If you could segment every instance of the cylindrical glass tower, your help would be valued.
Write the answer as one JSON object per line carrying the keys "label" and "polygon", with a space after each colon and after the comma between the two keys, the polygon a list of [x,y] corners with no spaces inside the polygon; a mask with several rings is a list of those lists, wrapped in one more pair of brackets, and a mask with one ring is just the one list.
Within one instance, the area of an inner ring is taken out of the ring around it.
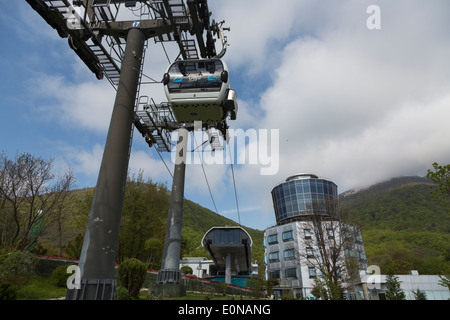
{"label": "cylindrical glass tower", "polygon": [[302,218],[315,214],[327,215],[331,217],[336,217],[337,213],[338,203],[337,185],[331,181],[320,178],[313,174],[297,174],[287,178],[286,181],[275,186],[272,191],[272,195],[277,224],[281,224]]}

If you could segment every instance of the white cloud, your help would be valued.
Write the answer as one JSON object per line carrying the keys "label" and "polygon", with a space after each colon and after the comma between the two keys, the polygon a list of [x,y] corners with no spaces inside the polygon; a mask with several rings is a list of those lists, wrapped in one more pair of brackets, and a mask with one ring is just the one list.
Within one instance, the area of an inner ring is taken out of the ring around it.
{"label": "white cloud", "polygon": [[[353,0],[339,1],[283,0],[279,3],[266,0],[210,1],[209,5],[216,21],[224,19],[232,31],[227,33],[230,46],[225,57],[239,98],[238,120],[229,123],[231,128],[280,129],[280,170],[276,176],[261,176],[258,165],[235,166],[241,208],[261,207],[261,227],[267,226],[266,219],[274,218],[270,193],[274,185],[296,172],[311,172],[337,182],[340,191],[400,175],[423,174],[433,161],[448,162],[450,158],[450,130],[448,125],[450,97],[447,90],[450,86],[450,48],[448,15],[450,2],[443,0],[428,2],[416,0]],[[106,135],[114,100],[115,92],[107,81],[85,80],[81,75],[90,73],[75,56],[69,67],[82,82],[75,83],[58,76],[41,75],[31,80],[33,97],[42,114],[63,121],[64,125]],[[204,165],[212,191],[217,200],[226,198],[233,193],[230,169],[227,165]],[[160,159],[140,149],[134,149],[129,163],[132,170],[144,169],[144,173],[171,182]],[[79,171],[97,176],[102,147],[98,146],[81,148],[72,155]],[[186,178],[187,194],[207,199],[202,204],[209,207],[208,192],[201,165],[189,165]],[[164,51],[151,40],[145,67],[145,74],[159,81],[168,65]],[[375,4],[381,7],[381,30],[366,29],[367,6]],[[143,85],[141,94],[153,98],[157,104],[166,100],[161,85]],[[177,56],[177,46],[167,45],[170,60]],[[169,168],[173,171],[173,163],[168,161]]]}
{"label": "white cloud", "polygon": [[[172,180],[169,172],[159,157],[152,157],[151,155],[156,153],[149,149],[145,151],[139,150],[132,150],[130,157],[129,167],[128,169],[130,175],[137,174],[142,170],[143,176],[154,181],[165,183],[170,187]],[[166,162],[172,173],[173,170],[171,164]]]}
{"label": "white cloud", "polygon": [[70,126],[77,130],[86,129],[99,133],[103,133],[107,131],[109,124],[114,103],[115,92],[108,82],[87,82],[75,83],[69,82],[65,77],[41,74],[29,80],[31,93],[35,101],[35,105],[41,112],[42,116],[53,119],[59,122],[62,120],[62,124]]}
{"label": "white cloud", "polygon": [[[365,29],[365,20],[357,31],[351,18],[348,25],[341,20],[336,29],[321,32],[321,38],[303,37],[295,39],[284,48],[279,65],[276,70],[273,85],[262,94],[260,106],[265,112],[265,117],[258,123],[263,128],[280,128],[282,167],[279,176],[286,176],[299,171],[311,171],[342,183],[343,188],[352,187],[351,183],[360,184],[371,183],[397,175],[419,173],[427,164],[431,165],[433,155],[446,148],[447,143],[442,138],[436,143],[436,137],[448,135],[446,127],[431,125],[450,115],[444,106],[447,98],[443,95],[450,84],[448,76],[450,64],[444,57],[450,53],[448,41],[431,32],[443,22],[435,19],[442,16],[439,9],[430,6],[409,6],[409,17],[425,12],[428,20],[414,23],[409,19],[403,20],[401,15],[395,17],[396,24],[385,17],[383,28],[377,34]],[[353,12],[362,6],[350,1],[345,4],[346,12]],[[385,5],[383,11],[398,10],[398,4]]]}
{"label": "white cloud", "polygon": [[90,150],[77,150],[75,154],[73,154],[73,158],[74,158],[77,164],[74,169],[81,172],[85,175],[94,177],[98,174],[100,167],[103,154],[103,147],[97,144]]}
{"label": "white cloud", "polygon": [[[442,8],[450,6],[445,2],[439,2],[440,7],[430,3],[405,1],[379,3],[382,10],[382,30],[370,31],[366,28],[366,3],[357,1],[342,1],[329,12],[325,4],[318,12],[310,11],[310,30],[316,30],[309,35],[298,33],[280,50],[278,63],[273,71],[271,85],[261,94],[259,102],[253,105],[245,101],[242,105],[253,110],[261,109],[263,113],[251,122],[257,128],[280,128],[280,170],[276,176],[261,176],[258,169],[252,166],[240,167],[238,173],[241,189],[246,189],[246,197],[242,197],[243,205],[261,201],[262,216],[273,217],[270,190],[279,182],[296,172],[312,172],[336,182],[341,192],[353,187],[363,186],[401,175],[424,174],[434,161],[447,163],[450,158],[450,127],[446,124],[450,115],[448,89],[450,85],[450,43],[442,30],[449,30]],[[269,59],[268,54],[262,54],[261,59]],[[319,17],[326,17],[331,19],[325,22]],[[251,111],[243,112],[246,118]],[[247,62],[251,59],[243,53]]]}

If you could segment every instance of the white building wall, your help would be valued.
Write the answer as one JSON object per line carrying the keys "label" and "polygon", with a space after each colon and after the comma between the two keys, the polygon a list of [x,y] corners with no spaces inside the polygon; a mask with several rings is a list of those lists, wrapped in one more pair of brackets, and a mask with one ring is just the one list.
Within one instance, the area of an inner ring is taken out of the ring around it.
{"label": "white building wall", "polygon": [[180,262],[180,268],[184,266],[186,266],[190,267],[193,271],[193,275],[198,276],[196,277],[202,278],[209,277],[210,275],[210,266],[215,264],[213,260],[208,260],[207,258],[203,257],[184,257]]}
{"label": "white building wall", "polygon": [[[400,288],[405,292],[406,300],[414,300],[415,298],[413,292],[418,289],[425,294],[427,300],[450,300],[450,291],[446,287],[439,285],[440,279],[438,275],[419,275],[416,270],[412,275],[395,275],[398,279],[400,283]],[[386,283],[387,275],[381,275],[375,276],[367,275],[363,275],[361,279],[362,284],[366,285],[367,284],[369,288],[367,298],[371,300],[376,300],[383,299],[387,290]]]}
{"label": "white building wall", "polygon": [[[318,255],[318,249],[311,240],[305,238],[305,229],[309,229],[312,233],[312,237],[314,237],[314,230],[312,222],[308,221],[295,221],[290,223],[276,226],[266,229],[264,239],[265,251],[266,279],[271,278],[273,274],[270,273],[279,269],[279,275],[280,289],[286,289],[293,290],[298,296],[300,293],[304,297],[312,298],[310,291],[314,285],[314,278],[310,276],[310,272],[309,267],[315,267],[317,276],[319,272],[316,264],[312,263],[314,259],[308,259],[306,256],[306,248],[311,246],[315,255]],[[340,234],[336,228],[331,228],[331,222],[323,222],[323,230],[333,229],[336,242],[340,242]],[[286,277],[286,268],[296,268],[296,278],[292,278]],[[283,232],[292,231],[292,240],[287,241],[283,241]],[[286,259],[284,255],[285,250],[290,250],[294,249],[294,258],[290,258]],[[277,234],[277,243],[269,244],[269,236]],[[270,261],[271,254],[278,252],[278,261]],[[365,257],[364,248],[362,241],[358,245],[357,249],[362,250],[364,258]],[[341,260],[344,261],[344,252],[342,252]],[[366,263],[363,267],[367,268]]]}

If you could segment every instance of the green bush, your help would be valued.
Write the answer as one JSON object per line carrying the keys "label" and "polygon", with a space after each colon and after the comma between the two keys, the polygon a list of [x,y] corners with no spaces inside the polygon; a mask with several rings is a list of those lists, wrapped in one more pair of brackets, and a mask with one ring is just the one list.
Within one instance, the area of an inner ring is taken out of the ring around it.
{"label": "green bush", "polygon": [[72,273],[67,273],[67,269],[70,265],[63,265],[58,267],[51,273],[50,280],[51,283],[60,287],[66,287],[67,285],[67,280],[70,275],[72,275]]}
{"label": "green bush", "polygon": [[11,284],[7,283],[4,283],[0,284],[0,300],[16,300],[16,291],[14,287]]}
{"label": "green bush", "polygon": [[8,253],[6,257],[1,261],[0,268],[0,276],[19,275],[25,275],[34,274],[35,270],[38,260],[34,255],[26,251],[14,251],[9,253]]}
{"label": "green bush", "polygon": [[185,274],[193,274],[193,271],[191,267],[187,266],[183,266],[183,268],[182,266],[180,270],[183,274],[187,275]]}
{"label": "green bush", "polygon": [[3,255],[0,264],[0,280],[4,283],[8,283],[14,286],[14,287],[19,288],[26,284],[30,276],[34,275],[36,267],[38,260],[34,255],[26,251],[13,251]]}
{"label": "green bush", "polygon": [[118,286],[116,289],[116,300],[134,300],[129,293],[127,288],[126,288],[122,286]]}
{"label": "green bush", "polygon": [[203,290],[205,294],[205,298],[206,300],[210,300],[214,297],[215,291],[214,287],[212,286],[206,286]]}
{"label": "green bush", "polygon": [[123,286],[128,289],[130,296],[134,298],[137,298],[140,290],[144,282],[146,275],[146,268],[144,263],[137,259],[132,258],[126,260],[122,263],[120,265],[118,269],[118,278],[120,286]]}

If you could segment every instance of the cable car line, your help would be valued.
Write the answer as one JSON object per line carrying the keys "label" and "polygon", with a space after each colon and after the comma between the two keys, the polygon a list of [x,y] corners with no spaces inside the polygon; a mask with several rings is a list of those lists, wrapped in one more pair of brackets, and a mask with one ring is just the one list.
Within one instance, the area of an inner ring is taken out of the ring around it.
{"label": "cable car line", "polygon": [[[198,151],[201,162],[201,165],[202,169],[205,179],[210,195],[211,198],[215,209],[215,211],[221,218],[221,216],[218,212],[218,211],[212,192],[211,187],[210,187],[208,179],[206,173],[203,163],[202,159],[200,156],[200,152]],[[195,137],[195,134],[193,134],[194,139],[194,143],[197,144]],[[194,149],[198,149],[198,146],[197,148]]]}
{"label": "cable car line", "polygon": [[[207,233],[205,232],[209,229],[204,227],[198,218],[198,217],[195,212],[190,203],[189,200],[184,197],[183,197],[190,210],[193,215],[195,220],[196,220],[197,224],[202,230],[203,233]],[[160,158],[164,164],[169,173],[173,180],[173,174],[169,168],[167,164],[161,154],[158,150],[159,149],[155,148]]]}
{"label": "cable car line", "polygon": [[163,42],[161,42],[162,47],[166,57],[170,65],[171,63],[173,62],[171,62],[166,49]]}
{"label": "cable car line", "polygon": [[231,148],[229,144],[227,142],[228,147],[230,151],[229,153],[230,159],[230,164],[232,172],[233,183],[234,189],[235,199],[237,208],[237,212],[238,216],[239,226],[241,226],[241,223],[239,206],[237,192],[235,177],[234,171],[233,160],[231,157]]}

